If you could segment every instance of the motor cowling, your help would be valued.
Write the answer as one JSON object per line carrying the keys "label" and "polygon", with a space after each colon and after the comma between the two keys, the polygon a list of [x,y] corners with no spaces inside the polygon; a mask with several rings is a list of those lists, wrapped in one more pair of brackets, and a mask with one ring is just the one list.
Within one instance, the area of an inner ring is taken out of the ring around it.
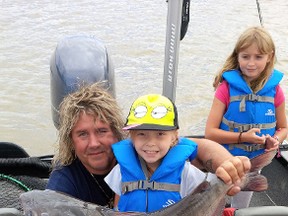
{"label": "motor cowling", "polygon": [[90,84],[101,81],[104,81],[106,89],[115,97],[114,78],[114,68],[105,45],[99,39],[94,36],[82,35],[74,35],[72,36],[67,36],[60,40],[57,45],[55,50],[52,55],[50,63],[50,84],[52,117],[54,125],[58,130],[59,126],[59,106],[65,96],[75,91],[85,84]]}

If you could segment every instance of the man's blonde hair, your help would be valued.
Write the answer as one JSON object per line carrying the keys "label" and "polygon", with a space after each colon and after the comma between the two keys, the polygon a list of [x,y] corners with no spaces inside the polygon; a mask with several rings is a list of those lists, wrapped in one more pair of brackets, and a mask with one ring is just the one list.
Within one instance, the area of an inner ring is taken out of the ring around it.
{"label": "man's blonde hair", "polygon": [[59,143],[58,150],[54,157],[54,165],[68,165],[72,163],[76,158],[73,142],[71,134],[72,130],[77,122],[81,113],[84,113],[92,115],[99,120],[104,122],[108,124],[116,138],[120,141],[120,140],[124,139],[125,135],[123,132],[122,128],[124,124],[122,112],[115,99],[109,94],[107,90],[103,88],[101,83],[95,83],[95,84],[83,86],[77,91],[66,96],[60,105],[60,118],[59,139]]}

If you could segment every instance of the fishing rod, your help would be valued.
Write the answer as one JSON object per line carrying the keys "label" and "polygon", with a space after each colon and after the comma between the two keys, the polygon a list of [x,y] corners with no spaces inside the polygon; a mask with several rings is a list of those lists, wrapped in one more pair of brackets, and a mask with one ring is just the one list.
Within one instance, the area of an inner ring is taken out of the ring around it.
{"label": "fishing rod", "polygon": [[262,14],[261,11],[260,4],[258,0],[256,0],[256,2],[258,13],[260,23],[262,27],[264,27]]}
{"label": "fishing rod", "polygon": [[184,38],[188,27],[189,17],[189,12],[190,0],[168,0],[167,25],[166,32],[165,55],[164,63],[163,86],[163,95],[169,98],[174,102],[176,97],[177,75],[179,51],[180,40]]}

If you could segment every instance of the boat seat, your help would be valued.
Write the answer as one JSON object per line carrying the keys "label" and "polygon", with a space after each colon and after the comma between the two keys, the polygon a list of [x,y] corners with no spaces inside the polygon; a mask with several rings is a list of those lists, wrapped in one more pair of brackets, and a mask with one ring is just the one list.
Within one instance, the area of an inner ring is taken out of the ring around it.
{"label": "boat seat", "polygon": [[24,158],[29,157],[29,154],[20,146],[10,142],[0,142],[0,158]]}
{"label": "boat seat", "polygon": [[288,207],[284,206],[261,206],[257,207],[252,207],[240,209],[236,210],[234,214],[236,216],[287,216],[288,214]]}
{"label": "boat seat", "polygon": [[23,213],[22,213],[18,210],[15,208],[0,208],[0,216],[23,216]]}

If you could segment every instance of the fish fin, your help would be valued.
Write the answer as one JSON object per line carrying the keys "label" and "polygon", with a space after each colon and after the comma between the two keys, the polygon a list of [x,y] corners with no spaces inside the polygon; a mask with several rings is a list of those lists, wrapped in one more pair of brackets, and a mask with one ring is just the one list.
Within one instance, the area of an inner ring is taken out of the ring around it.
{"label": "fish fin", "polygon": [[262,175],[257,172],[252,172],[247,174],[245,182],[245,186],[242,188],[240,189],[243,191],[255,191],[259,192],[260,191],[264,191],[268,189],[268,182],[266,177]]}
{"label": "fish fin", "polygon": [[251,164],[251,167],[250,172],[262,170],[261,169],[266,166],[272,162],[272,160],[276,154],[276,151],[269,151],[271,152],[266,152],[253,158],[250,160]]}
{"label": "fish fin", "polygon": [[205,180],[197,186],[193,191],[191,194],[195,194],[202,193],[202,192],[207,190],[210,186],[210,183],[207,181]]}
{"label": "fish fin", "polygon": [[226,204],[226,200],[224,196],[219,202],[219,204],[213,213],[212,216],[217,216],[222,215],[223,212]]}

